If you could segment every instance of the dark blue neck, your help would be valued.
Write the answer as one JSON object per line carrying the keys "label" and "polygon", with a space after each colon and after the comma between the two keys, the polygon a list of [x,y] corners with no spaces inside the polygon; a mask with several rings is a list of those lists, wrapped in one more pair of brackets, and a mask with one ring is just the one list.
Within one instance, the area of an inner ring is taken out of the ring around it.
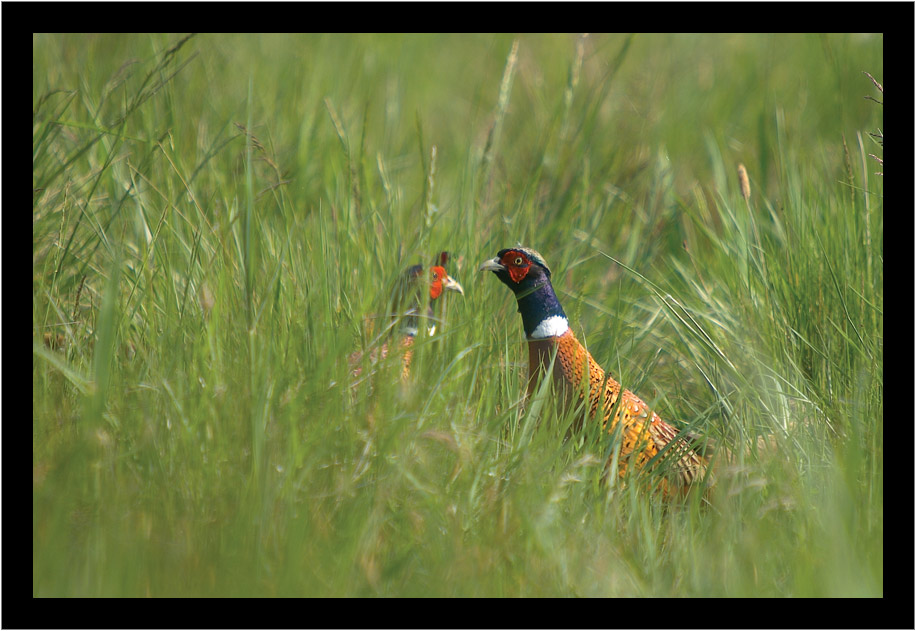
{"label": "dark blue neck", "polygon": [[563,310],[549,280],[544,276],[529,283],[523,282],[515,292],[518,303],[518,310],[522,317],[526,337],[530,337],[536,328],[547,318],[553,316],[567,317]]}

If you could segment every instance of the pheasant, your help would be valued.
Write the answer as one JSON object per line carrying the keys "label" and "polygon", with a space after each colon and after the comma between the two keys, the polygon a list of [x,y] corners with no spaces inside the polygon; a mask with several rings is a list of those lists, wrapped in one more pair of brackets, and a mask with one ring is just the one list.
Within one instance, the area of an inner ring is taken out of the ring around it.
{"label": "pheasant", "polygon": [[[434,335],[436,327],[435,309],[442,302],[441,298],[445,290],[455,291],[463,295],[463,288],[459,282],[447,274],[444,266],[449,260],[448,252],[443,251],[436,258],[436,264],[425,271],[422,264],[413,265],[404,272],[398,280],[390,302],[391,314],[395,319],[386,331],[400,323],[399,334],[399,345],[402,356],[402,378],[406,379],[409,375],[414,340],[419,331],[421,316],[419,312],[423,301],[422,291],[427,287],[429,292],[428,308],[425,318],[429,322],[428,329],[429,335]],[[352,377],[359,377],[362,372],[361,362],[364,353],[357,351],[349,355]],[[377,348],[371,350],[369,358],[372,363],[387,357],[389,353],[389,341],[385,341]]]}
{"label": "pheasant", "polygon": [[[602,427],[612,434],[619,432],[621,439],[617,458],[618,476],[625,477],[630,466],[639,471],[663,468],[665,473],[657,479],[657,487],[666,497],[673,491],[684,492],[693,486],[707,483],[708,460],[696,452],[685,435],[658,417],[645,402],[629,390],[623,390],[620,384],[604,371],[574,335],[550,281],[551,272],[541,255],[533,250],[519,246],[500,250],[495,258],[484,261],[478,271],[490,271],[515,294],[528,344],[529,358],[528,397],[533,396],[541,377],[548,369],[553,359],[553,383],[565,405],[572,406],[583,400],[588,388],[589,418],[595,418],[601,406]],[[613,454],[607,464],[610,469],[614,460]]]}

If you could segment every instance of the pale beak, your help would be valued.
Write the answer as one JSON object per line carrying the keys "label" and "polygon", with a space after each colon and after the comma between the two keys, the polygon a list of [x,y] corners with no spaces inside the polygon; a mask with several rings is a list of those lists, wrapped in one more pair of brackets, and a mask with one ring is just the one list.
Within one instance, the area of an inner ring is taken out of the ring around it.
{"label": "pale beak", "polygon": [[444,277],[442,280],[443,289],[456,291],[461,294],[464,295],[463,287],[461,285],[458,281],[449,276]]}
{"label": "pale beak", "polygon": [[489,271],[496,272],[503,271],[507,268],[499,262],[499,259],[495,258],[493,259],[489,259],[483,262],[478,269],[478,271]]}

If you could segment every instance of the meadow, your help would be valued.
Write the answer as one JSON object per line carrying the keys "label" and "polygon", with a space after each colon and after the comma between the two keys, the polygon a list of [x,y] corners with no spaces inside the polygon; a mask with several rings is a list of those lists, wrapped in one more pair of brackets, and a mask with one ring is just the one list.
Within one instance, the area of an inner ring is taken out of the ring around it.
{"label": "meadow", "polygon": [[[35,35],[33,39],[33,596],[641,596],[882,597],[883,586],[883,35]],[[734,455],[711,496],[671,503],[602,475],[610,440],[593,426],[566,440],[567,418],[547,396],[524,402],[528,353],[514,299],[479,263],[518,242],[543,253],[574,330],[599,362],[668,421],[710,437]],[[449,295],[436,336],[417,338],[410,379],[402,383],[398,360],[381,361],[370,378],[355,383],[347,357],[372,341],[398,274],[443,250],[466,295]]]}

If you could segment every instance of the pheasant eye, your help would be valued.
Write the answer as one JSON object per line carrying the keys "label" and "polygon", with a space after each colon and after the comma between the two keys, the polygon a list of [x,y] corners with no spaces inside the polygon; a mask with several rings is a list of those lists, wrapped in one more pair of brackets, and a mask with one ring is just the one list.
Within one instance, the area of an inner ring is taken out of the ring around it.
{"label": "pheasant eye", "polygon": [[520,266],[523,264],[523,259],[520,257],[516,257],[514,261],[515,265]]}

